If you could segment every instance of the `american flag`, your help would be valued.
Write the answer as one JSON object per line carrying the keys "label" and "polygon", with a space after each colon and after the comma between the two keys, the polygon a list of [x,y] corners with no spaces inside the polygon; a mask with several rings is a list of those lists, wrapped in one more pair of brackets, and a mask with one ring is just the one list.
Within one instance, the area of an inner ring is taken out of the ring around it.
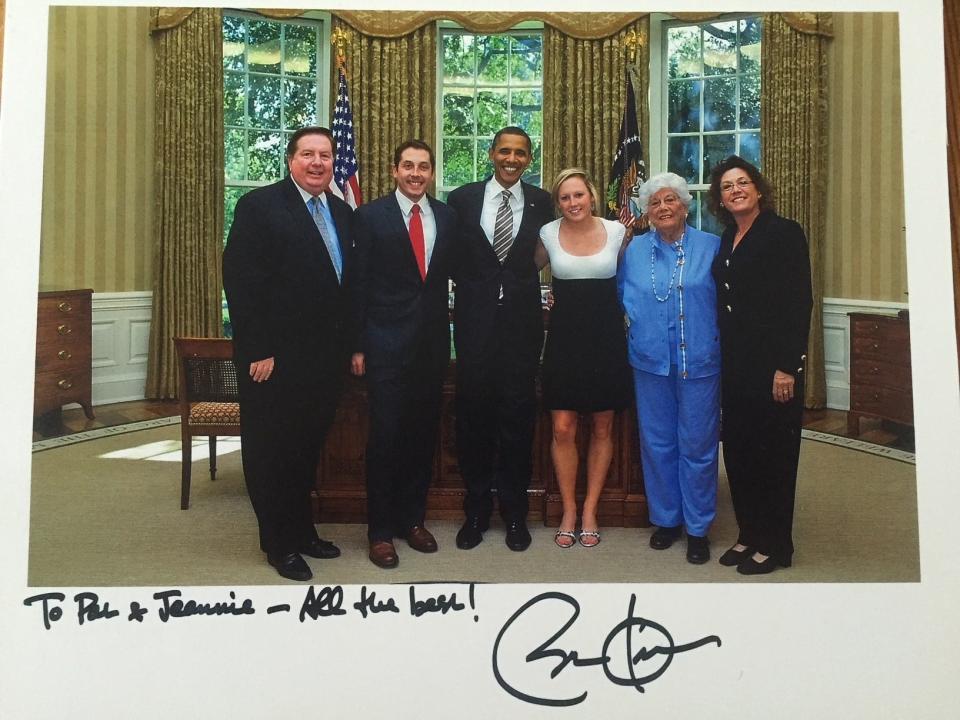
{"label": "american flag", "polygon": [[337,153],[334,170],[334,186],[330,190],[354,208],[362,204],[362,195],[359,183],[359,176],[353,124],[353,118],[344,70],[342,65],[339,69],[339,77],[337,97],[333,118],[332,131],[336,141]]}

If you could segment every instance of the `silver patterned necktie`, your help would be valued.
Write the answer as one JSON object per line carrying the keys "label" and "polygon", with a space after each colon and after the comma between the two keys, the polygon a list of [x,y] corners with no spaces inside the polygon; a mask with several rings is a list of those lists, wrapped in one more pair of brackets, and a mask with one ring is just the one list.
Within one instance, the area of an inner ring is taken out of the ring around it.
{"label": "silver patterned necktie", "polygon": [[500,263],[504,262],[512,245],[513,227],[513,212],[510,206],[512,195],[509,190],[501,190],[502,201],[497,211],[495,222],[493,238],[493,248]]}
{"label": "silver patterned necktie", "polygon": [[321,209],[321,202],[319,197],[314,197],[309,201],[312,203],[311,212],[314,221],[321,235],[337,275],[338,282],[341,282],[342,272],[342,261],[338,247],[331,234],[327,225]]}

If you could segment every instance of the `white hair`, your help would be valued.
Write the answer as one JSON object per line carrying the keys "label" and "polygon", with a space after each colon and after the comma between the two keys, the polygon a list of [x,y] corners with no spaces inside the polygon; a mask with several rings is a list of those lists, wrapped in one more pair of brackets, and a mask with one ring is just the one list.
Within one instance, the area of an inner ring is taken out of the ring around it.
{"label": "white hair", "polygon": [[638,204],[642,212],[647,213],[648,204],[651,197],[662,189],[672,189],[684,207],[689,208],[692,198],[685,180],[677,174],[670,172],[665,172],[653,176],[643,183],[638,193]]}

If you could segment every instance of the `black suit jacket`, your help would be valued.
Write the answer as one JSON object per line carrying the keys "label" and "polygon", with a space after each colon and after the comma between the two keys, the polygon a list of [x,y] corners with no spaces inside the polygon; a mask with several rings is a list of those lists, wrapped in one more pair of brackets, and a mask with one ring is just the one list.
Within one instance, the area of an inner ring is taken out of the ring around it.
{"label": "black suit jacket", "polygon": [[718,296],[718,322],[720,330],[722,358],[721,367],[725,400],[737,398],[771,399],[774,372],[779,369],[801,381],[804,370],[812,304],[811,276],[807,242],[800,224],[765,210],[757,218],[734,251],[732,245],[736,227],[730,227],[723,233],[719,252],[714,261],[713,270]]}
{"label": "black suit jacket", "polygon": [[[297,383],[309,383],[338,377],[345,369],[348,356],[345,340],[345,324],[348,300],[344,285],[338,283],[335,270],[324,242],[293,180],[289,176],[279,182],[253,190],[238,200],[223,259],[224,286],[233,327],[234,357],[241,366],[270,357],[275,359],[274,376]],[[352,240],[352,208],[327,191],[326,197],[339,239],[345,281],[349,278]]]}
{"label": "black suit jacket", "polygon": [[[503,265],[498,260],[490,242],[480,225],[486,181],[466,184],[450,193],[448,203],[457,212],[457,255],[454,276],[456,287],[455,322],[455,341],[458,364],[484,363],[492,359],[498,337],[505,337],[515,367],[533,369],[538,365],[543,339],[543,332],[539,272],[534,259],[540,228],[554,218],[551,196],[546,191],[521,181],[524,209],[516,238]],[[498,313],[499,295],[502,286],[504,312]]]}
{"label": "black suit jacket", "polygon": [[436,237],[425,280],[421,278],[406,226],[395,193],[391,193],[358,208],[355,214],[355,252],[350,282],[352,302],[352,344],[354,352],[364,352],[367,369],[373,372],[386,368],[405,369],[413,362],[418,352],[426,351],[432,365],[445,367],[449,360],[448,282],[453,258],[453,234],[455,216],[452,210],[442,202],[429,198],[436,225]]}

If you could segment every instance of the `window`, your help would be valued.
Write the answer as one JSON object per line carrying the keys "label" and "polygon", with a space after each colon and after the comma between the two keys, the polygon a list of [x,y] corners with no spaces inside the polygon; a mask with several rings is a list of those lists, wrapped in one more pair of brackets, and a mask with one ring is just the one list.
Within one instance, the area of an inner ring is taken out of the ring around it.
{"label": "window", "polygon": [[735,153],[760,166],[760,52],[761,24],[760,17],[746,17],[691,25],[677,22],[663,22],[659,30],[661,54],[659,72],[650,77],[661,77],[659,131],[658,153],[659,161],[653,164],[686,178],[694,197],[690,210],[690,224],[718,233],[719,225],[705,205],[710,172],[717,162]]}
{"label": "window", "polygon": [[541,29],[521,29],[498,35],[478,35],[456,28],[441,28],[439,48],[439,87],[441,112],[438,121],[438,194],[442,199],[451,190],[463,184],[483,178],[492,173],[488,152],[493,135],[501,128],[508,125],[521,126],[532,137],[534,160],[524,176],[526,181],[539,186],[541,174],[543,43]]}
{"label": "window", "polygon": [[275,21],[251,15],[224,12],[223,20],[225,175],[225,233],[229,229],[237,199],[251,188],[279,180],[285,173],[284,151],[289,135],[300,126],[320,124],[327,116],[327,101],[329,70],[328,23],[320,20]]}

